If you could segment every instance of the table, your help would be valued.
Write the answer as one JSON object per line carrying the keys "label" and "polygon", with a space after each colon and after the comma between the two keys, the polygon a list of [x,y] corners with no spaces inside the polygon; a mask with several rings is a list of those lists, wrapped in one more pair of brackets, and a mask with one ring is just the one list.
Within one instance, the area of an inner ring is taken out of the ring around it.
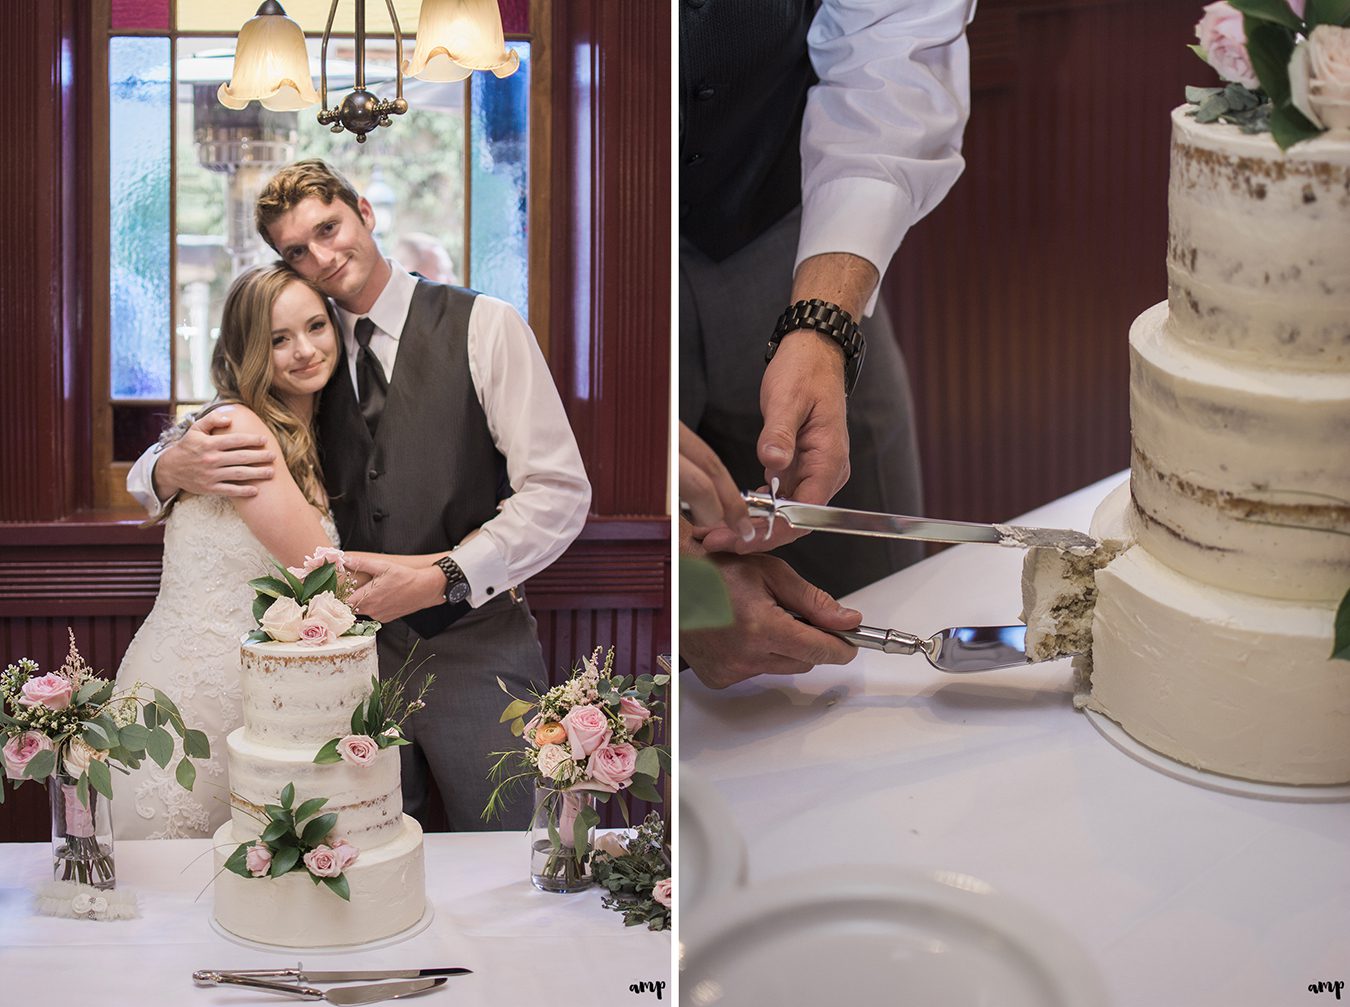
{"label": "table", "polygon": [[131,921],[99,922],[34,916],[30,909],[33,888],[50,878],[50,844],[0,844],[0,974],[4,981],[3,1003],[122,1007],[275,1004],[293,1002],[263,991],[194,987],[190,972],[202,968],[231,969],[293,967],[298,959],[317,969],[467,965],[475,974],[451,979],[445,988],[408,1002],[472,1007],[539,1004],[629,1005],[655,999],[649,992],[636,997],[628,986],[639,981],[663,981],[670,1000],[672,944],[669,933],[624,926],[621,914],[602,908],[598,889],[568,896],[539,892],[529,884],[527,842],[521,833],[427,834],[425,844],[429,902],[434,906],[435,918],[426,932],[393,947],[350,954],[270,953],[250,950],[225,939],[210,928],[211,892],[195,898],[211,880],[210,840],[130,841],[115,844],[120,889],[139,893],[142,917]]}
{"label": "table", "polygon": [[[716,787],[748,845],[750,884],[820,867],[880,865],[965,872],[1035,909],[1075,937],[1099,969],[1117,1007],[1237,1007],[1318,1003],[1307,987],[1320,980],[1350,980],[1350,805],[1276,802],[1214,792],[1170,778],[1131,759],[1109,743],[1073,705],[1069,661],[961,676],[939,674],[920,657],[898,657],[863,650],[853,663],[788,678],[761,677],[717,693],[687,674],[681,678],[680,761]],[[1020,552],[970,544],[946,551],[842,599],[868,623],[926,635],[946,626],[1014,623],[1020,611]],[[1085,529],[1098,502],[1126,477],[1122,472],[1015,520],[1021,523]]]}

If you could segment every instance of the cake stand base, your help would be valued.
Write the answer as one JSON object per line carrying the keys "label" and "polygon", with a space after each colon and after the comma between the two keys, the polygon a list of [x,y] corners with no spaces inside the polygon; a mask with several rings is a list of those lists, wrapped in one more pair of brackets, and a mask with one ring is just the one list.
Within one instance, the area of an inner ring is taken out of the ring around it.
{"label": "cake stand base", "polygon": [[1260,799],[1300,803],[1329,803],[1350,801],[1350,784],[1330,785],[1298,785],[1255,782],[1206,771],[1181,763],[1146,746],[1128,734],[1119,724],[1095,710],[1083,710],[1094,727],[1117,748],[1138,762],[1177,780],[1215,791]]}

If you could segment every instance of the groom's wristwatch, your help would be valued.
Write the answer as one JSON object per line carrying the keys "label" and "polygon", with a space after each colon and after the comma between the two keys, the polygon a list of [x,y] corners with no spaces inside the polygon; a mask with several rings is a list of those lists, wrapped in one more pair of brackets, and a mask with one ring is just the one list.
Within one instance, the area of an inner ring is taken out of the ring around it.
{"label": "groom's wristwatch", "polygon": [[470,586],[462,570],[448,554],[435,563],[446,578],[446,586],[444,596],[447,603],[456,604],[466,600],[470,592]]}
{"label": "groom's wristwatch", "polygon": [[789,306],[780,317],[769,341],[765,358],[766,364],[773,359],[783,338],[793,332],[803,330],[817,331],[836,342],[844,354],[845,372],[845,395],[849,395],[855,386],[865,355],[865,340],[859,327],[848,311],[836,304],[819,299],[799,300]]}

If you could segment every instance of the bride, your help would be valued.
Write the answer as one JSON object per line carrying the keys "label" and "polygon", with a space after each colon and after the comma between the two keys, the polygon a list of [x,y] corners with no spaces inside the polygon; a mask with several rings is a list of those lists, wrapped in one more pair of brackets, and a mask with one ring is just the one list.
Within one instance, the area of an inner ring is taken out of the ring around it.
{"label": "bride", "polygon": [[[327,504],[313,426],[318,397],[339,362],[341,351],[337,325],[328,303],[316,288],[282,263],[252,268],[237,277],[227,294],[211,368],[217,399],[164,434],[164,444],[181,437],[193,422],[210,411],[230,412],[232,432],[262,436],[273,456],[284,461],[253,497],[179,496],[166,507],[162,580],[155,605],[129,646],[116,677],[119,689],[137,682],[160,689],[178,705],[188,726],[205,731],[211,744],[210,760],[197,760],[198,778],[191,793],[180,788],[168,771],[148,759],[117,787],[112,809],[118,838],[207,837],[230,816],[224,738],[242,722],[238,669],[240,637],[254,627],[250,581],[271,571],[271,559],[296,568],[318,548],[339,545]],[[383,557],[387,560],[425,566],[437,557]]]}

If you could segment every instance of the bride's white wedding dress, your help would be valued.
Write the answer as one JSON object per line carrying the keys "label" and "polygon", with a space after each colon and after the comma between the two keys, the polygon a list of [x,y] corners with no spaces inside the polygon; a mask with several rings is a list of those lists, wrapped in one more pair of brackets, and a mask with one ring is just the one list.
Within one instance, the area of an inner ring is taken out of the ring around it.
{"label": "bride's white wedding dress", "polygon": [[[166,521],[161,585],[154,607],[128,648],[116,677],[119,692],[138,682],[161,690],[177,705],[188,727],[205,731],[212,747],[210,760],[193,760],[198,772],[192,793],[180,788],[173,775],[182,751],[177,738],[174,759],[165,771],[148,758],[129,777],[118,774],[114,780],[114,835],[119,839],[208,837],[229,818],[229,787],[226,770],[225,737],[242,723],[239,671],[240,637],[256,626],[251,610],[255,593],[247,581],[274,571],[268,553],[226,498],[210,496],[181,498]],[[338,545],[336,529],[326,514],[321,524],[333,544]]]}

